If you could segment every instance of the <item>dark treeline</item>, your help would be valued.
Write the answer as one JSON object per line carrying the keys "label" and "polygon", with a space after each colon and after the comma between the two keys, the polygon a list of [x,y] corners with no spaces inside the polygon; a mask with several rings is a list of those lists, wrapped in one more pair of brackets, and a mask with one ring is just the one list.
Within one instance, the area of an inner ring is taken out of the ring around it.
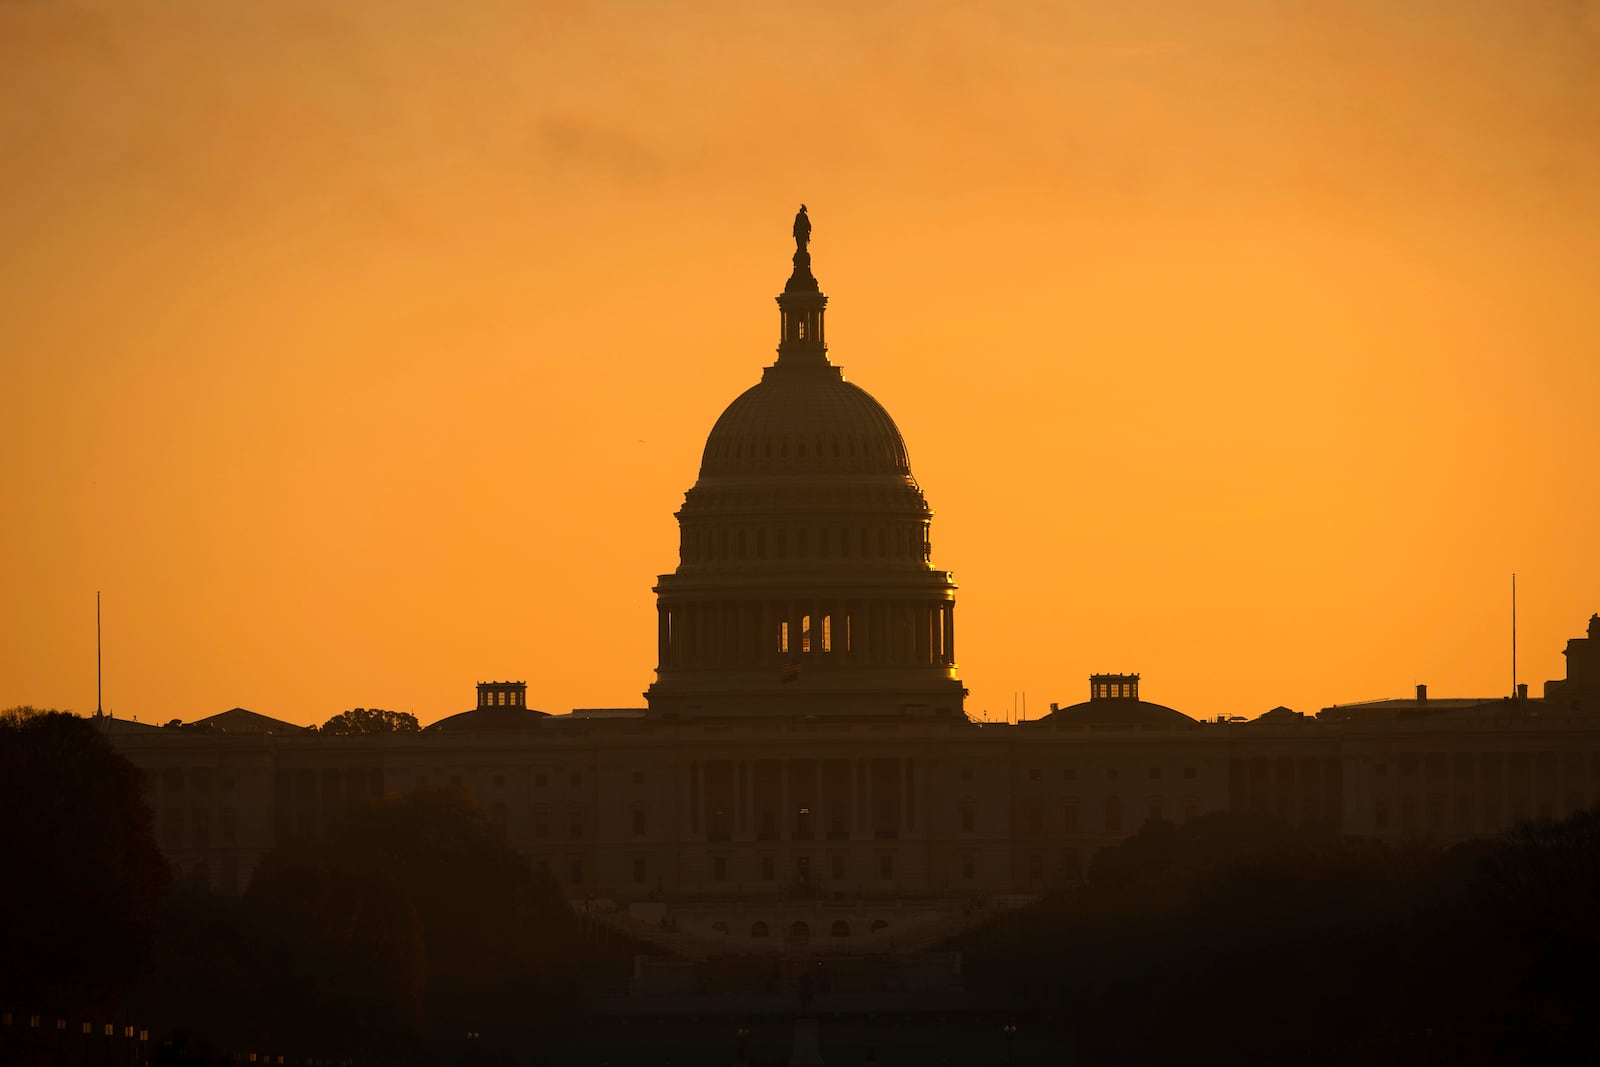
{"label": "dark treeline", "polygon": [[[520,1062],[563,1038],[585,989],[618,971],[618,953],[580,940],[577,922],[553,882],[506,845],[490,822],[456,790],[424,790],[354,808],[336,834],[315,844],[281,848],[266,858],[243,895],[230,896],[173,884],[154,842],[136,768],[114,751],[89,719],[23,710],[0,717],[0,845],[14,862],[0,889],[0,1007],[18,1019],[40,1013],[50,1028],[55,1017],[148,1025],[154,1063],[206,1063],[246,1052],[369,1063]],[[24,1041],[15,1026],[1,1040]]]}
{"label": "dark treeline", "polygon": [[1330,827],[1293,829],[1259,818],[1217,813],[1179,826],[1154,821],[1122,844],[1099,853],[1081,882],[964,939],[970,985],[1009,989],[1039,1022],[1056,1030],[1079,1062],[1098,1065],[1165,1063],[1487,1064],[1600,1062],[1600,810],[1554,824],[1531,824],[1502,840],[1465,843],[1448,849],[1397,848],[1337,835]]}
{"label": "dark treeline", "polygon": [[[22,711],[0,714],[0,842],[8,873],[0,882],[0,1008],[19,1020],[33,1015],[148,1025],[153,1063],[206,1063],[249,1051],[368,1064],[536,1062],[578,1026],[585,992],[623,980],[630,947],[585,936],[555,885],[505,844],[495,827],[458,792],[425,790],[355,808],[329,839],[273,852],[238,897],[174,885],[155,845],[138,773],[87,719]],[[1031,1028],[1050,1028],[1078,1063],[1100,1067],[1151,1063],[1474,1064],[1600,1060],[1600,811],[1449,849],[1397,848],[1248,817],[1212,814],[1179,826],[1156,822],[1098,856],[1080,882],[963,938],[968,987],[1010,991]],[[41,1050],[14,1026],[0,1036],[0,1057],[28,1062]]]}

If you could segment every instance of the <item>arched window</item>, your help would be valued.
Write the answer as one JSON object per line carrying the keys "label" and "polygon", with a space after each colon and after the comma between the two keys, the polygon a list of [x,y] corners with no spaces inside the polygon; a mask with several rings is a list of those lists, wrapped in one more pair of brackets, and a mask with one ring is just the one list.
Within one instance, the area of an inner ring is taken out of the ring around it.
{"label": "arched window", "polygon": [[848,937],[850,933],[849,923],[842,919],[833,921],[830,931],[831,936],[837,938]]}
{"label": "arched window", "polygon": [[767,924],[763,921],[755,921],[750,928],[750,936],[753,938],[765,938],[769,936],[769,929]]}
{"label": "arched window", "polygon": [[716,932],[725,935],[729,934],[729,928],[727,923],[721,920],[717,920],[712,925],[712,929]]}
{"label": "arched window", "polygon": [[803,946],[809,942],[809,927],[804,921],[796,920],[791,925],[789,932],[789,941],[793,944]]}
{"label": "arched window", "polygon": [[876,933],[887,928],[888,924],[886,920],[880,918],[872,921],[870,928],[871,933]]}

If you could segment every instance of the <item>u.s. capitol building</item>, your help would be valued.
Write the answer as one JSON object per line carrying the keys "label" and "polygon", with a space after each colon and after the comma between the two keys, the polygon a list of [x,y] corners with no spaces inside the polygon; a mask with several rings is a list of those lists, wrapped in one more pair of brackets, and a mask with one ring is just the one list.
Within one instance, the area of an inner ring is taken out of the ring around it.
{"label": "u.s. capitol building", "polygon": [[931,512],[891,415],[828,359],[825,297],[811,271],[808,219],[796,217],[793,269],[780,296],[778,358],[717,419],[681,511],[679,565],[658,581],[658,667],[644,707],[549,714],[528,707],[526,682],[480,682],[475,707],[412,734],[330,736],[240,709],[164,729],[106,719],[115,745],[145,771],[160,846],[183,876],[225,891],[241,891],[261,857],[277,845],[326,835],[353,801],[448,784],[468,791],[515,847],[559,881],[575,904],[687,954],[917,951],[948,935],[956,924],[1077,877],[1093,853],[1156,818],[1181,822],[1212,811],[1253,811],[1381,838],[1461,839],[1600,803],[1600,615],[1568,647],[1568,679],[1548,684],[1543,698],[1409,699],[1331,707],[1312,717],[1277,708],[1252,720],[1204,723],[1139,697],[1138,675],[1092,675],[1088,699],[1019,725],[976,723],[966,717],[956,655],[956,582],[931,557]]}

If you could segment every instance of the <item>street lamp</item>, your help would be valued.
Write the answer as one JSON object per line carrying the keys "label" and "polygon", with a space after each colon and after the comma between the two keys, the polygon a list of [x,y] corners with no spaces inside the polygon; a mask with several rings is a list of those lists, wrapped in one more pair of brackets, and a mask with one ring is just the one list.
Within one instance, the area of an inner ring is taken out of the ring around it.
{"label": "street lamp", "polygon": [[1014,1042],[1017,1031],[1017,1027],[1015,1023],[1007,1023],[1002,1027],[1002,1031],[1005,1035],[1007,1047],[1007,1061],[1008,1067],[1014,1066]]}
{"label": "street lamp", "polygon": [[736,1064],[741,1067],[748,1063],[747,1043],[750,1032],[749,1027],[739,1026],[735,1032],[737,1041]]}

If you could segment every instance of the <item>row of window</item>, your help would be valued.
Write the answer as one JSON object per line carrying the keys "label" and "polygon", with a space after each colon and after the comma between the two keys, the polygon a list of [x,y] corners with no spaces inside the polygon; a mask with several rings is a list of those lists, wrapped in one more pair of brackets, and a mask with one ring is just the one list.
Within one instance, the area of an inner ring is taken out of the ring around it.
{"label": "row of window", "polygon": [[[1501,775],[1524,776],[1534,772],[1544,778],[1553,777],[1559,769],[1568,777],[1600,776],[1600,752],[1534,753],[1515,752],[1505,753],[1452,753],[1403,754],[1393,757],[1392,770],[1400,777],[1409,778],[1421,773],[1432,779],[1451,777],[1469,780],[1477,777],[1492,779]],[[1387,778],[1392,768],[1388,760],[1374,763],[1374,776]]]}
{"label": "row of window", "polygon": [[[158,821],[156,829],[158,837],[170,847],[183,848],[189,840],[196,846],[203,847],[211,844],[212,810],[205,808],[193,808],[188,810],[178,807],[156,808]],[[225,808],[220,813],[219,825],[221,842],[231,844],[236,842],[239,822],[237,809]]]}
{"label": "row of window", "polygon": [[[809,924],[801,920],[795,920],[789,925],[788,940],[803,942],[808,941],[810,934]],[[848,921],[840,919],[832,922],[829,929],[829,936],[835,938],[845,938],[851,936],[851,928]],[[749,937],[758,939],[771,937],[771,928],[766,921],[756,920],[749,927]],[[877,933],[887,928],[889,924],[885,919],[877,919],[870,922],[869,933]],[[712,929],[720,934],[729,935],[730,929],[727,922],[719,920],[712,923]]]}
{"label": "row of window", "polygon": [[1464,793],[1456,795],[1452,806],[1450,797],[1436,794],[1425,798],[1412,794],[1403,794],[1397,799],[1387,794],[1375,798],[1374,823],[1377,829],[1477,832],[1482,831],[1494,832],[1531,820],[1552,821],[1600,804],[1600,790],[1591,796],[1569,792],[1564,805],[1553,798],[1534,799],[1524,795],[1515,796],[1503,807],[1499,797]]}
{"label": "row of window", "polygon": [[792,554],[795,558],[874,558],[917,559],[925,562],[932,557],[928,522],[913,525],[879,526],[873,538],[868,527],[834,529],[829,527],[711,529],[686,527],[682,530],[680,554],[683,562],[692,563],[734,559],[786,559]]}
{"label": "row of window", "polygon": [[159,788],[168,792],[182,791],[187,787],[195,792],[204,793],[211,791],[214,780],[225,792],[236,789],[236,777],[230,773],[217,774],[214,779],[212,769],[207,767],[192,767],[187,769],[169,766],[158,773],[155,769],[146,770],[144,774],[146,789],[153,793]]}
{"label": "row of window", "polygon": [[845,460],[858,458],[870,460],[885,459],[897,464],[901,462],[903,453],[896,443],[886,439],[875,440],[869,437],[834,437],[827,441],[816,439],[809,442],[800,438],[792,442],[787,437],[767,438],[757,441],[747,441],[736,438],[730,442],[724,441],[714,457],[718,459],[788,459],[829,458]]}
{"label": "row of window", "polygon": [[[1164,780],[1165,768],[1158,766],[1147,767],[1147,780],[1156,781]],[[1042,782],[1046,768],[1033,767],[1027,769],[1027,777],[1029,781]],[[1122,768],[1108,766],[1103,773],[1106,781],[1116,781],[1120,780]],[[1061,768],[1063,781],[1074,782],[1078,780],[1078,769],[1074,767]],[[1199,776],[1196,766],[1184,766],[1181,770],[1181,777],[1185,780],[1195,780]],[[968,782],[974,778],[974,769],[970,766],[963,766],[960,770],[960,779]]]}
{"label": "row of window", "polygon": [[[1123,802],[1120,796],[1108,796],[1099,807],[1102,814],[1101,826],[1105,832],[1120,832],[1123,828]],[[1086,827],[1080,825],[1080,811],[1090,807],[1070,798],[1061,809],[1061,833],[1075,833]],[[1023,809],[1020,818],[1026,832],[1036,834],[1045,833],[1045,808],[1041,805],[1030,805]],[[1151,821],[1160,821],[1169,817],[1169,812],[1174,812],[1162,796],[1148,798],[1145,807],[1146,818]],[[976,823],[976,802],[966,797],[960,804],[960,830],[965,833],[975,832]],[[1184,797],[1177,809],[1184,821],[1192,820],[1200,814],[1201,806],[1197,797]]]}

